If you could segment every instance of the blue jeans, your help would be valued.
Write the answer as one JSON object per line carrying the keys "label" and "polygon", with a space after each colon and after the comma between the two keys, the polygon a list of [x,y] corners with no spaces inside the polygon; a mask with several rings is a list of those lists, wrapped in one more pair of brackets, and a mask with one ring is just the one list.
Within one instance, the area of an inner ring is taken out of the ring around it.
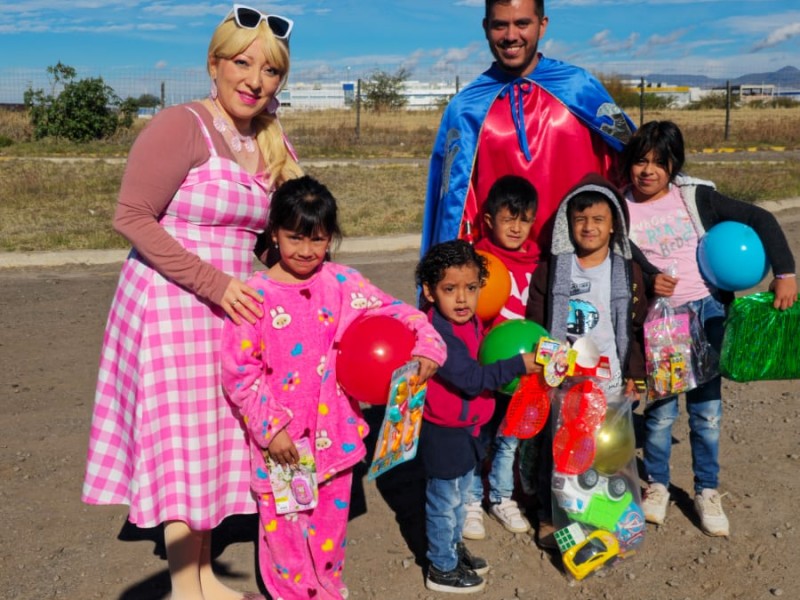
{"label": "blue jeans", "polygon": [[[491,464],[488,477],[489,487],[489,503],[500,503],[504,498],[511,498],[514,490],[514,464],[516,452],[519,444],[519,439],[512,436],[495,435],[491,440],[486,440],[491,431],[485,433],[482,429],[481,434],[481,441],[490,446],[489,451],[491,458]],[[483,483],[481,476],[482,465],[480,463],[476,468],[469,496],[468,503],[481,502],[484,496]]]}
{"label": "blue jeans", "polygon": [[[501,430],[512,396],[499,392],[495,392],[496,407],[495,412],[491,420],[480,428],[479,442],[486,449],[490,459],[490,469],[488,477],[489,489],[488,499],[491,504],[499,503],[504,499],[511,498],[514,490],[515,480],[514,466],[519,439],[512,436],[502,436]],[[484,493],[482,475],[483,463],[476,465],[475,475],[469,496],[470,503],[483,501]]]}
{"label": "blue jeans", "polygon": [[[722,412],[721,389],[721,377],[717,377],[686,393],[686,409],[689,418],[691,455],[694,478],[694,491],[699,494],[705,488],[714,489],[718,488],[719,466],[719,441]],[[679,414],[678,395],[658,400],[645,411],[645,436],[643,448],[643,462],[648,481],[668,486],[670,481],[670,461],[672,438],[672,426]],[[725,312],[724,306],[712,295],[700,300],[688,303],[695,309],[703,326],[708,341],[719,352],[721,345]]]}
{"label": "blue jeans", "polygon": [[473,472],[470,471],[461,476],[453,479],[428,478],[426,490],[426,530],[428,542],[427,557],[435,568],[444,572],[457,568],[458,560],[456,544],[462,540],[462,531],[466,514],[465,504],[468,498],[473,479]]}

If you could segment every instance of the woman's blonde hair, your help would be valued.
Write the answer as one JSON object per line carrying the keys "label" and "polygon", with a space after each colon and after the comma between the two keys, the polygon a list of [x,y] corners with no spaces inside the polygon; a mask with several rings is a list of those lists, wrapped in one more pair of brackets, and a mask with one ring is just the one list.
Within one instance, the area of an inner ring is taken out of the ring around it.
{"label": "woman's blonde hair", "polygon": [[[281,83],[276,93],[276,97],[284,85],[288,77],[290,63],[289,48],[286,42],[275,37],[264,19],[257,28],[251,29],[238,27],[231,13],[215,30],[209,43],[207,67],[210,76],[212,63],[216,59],[230,59],[241,53],[257,39],[262,39],[266,58],[270,65],[280,73]],[[266,177],[275,188],[285,181],[303,175],[302,170],[288,150],[281,125],[276,115],[265,110],[253,119],[253,128],[258,145],[266,164]]]}

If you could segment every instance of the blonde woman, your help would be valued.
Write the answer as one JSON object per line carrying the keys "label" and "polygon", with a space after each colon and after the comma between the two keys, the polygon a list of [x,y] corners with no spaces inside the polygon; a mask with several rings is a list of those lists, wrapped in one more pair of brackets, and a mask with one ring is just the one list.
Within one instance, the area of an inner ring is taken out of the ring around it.
{"label": "blonde woman", "polygon": [[216,578],[211,567],[211,530],[229,515],[257,512],[256,503],[250,492],[248,447],[237,416],[222,393],[219,370],[219,344],[224,320],[255,322],[262,314],[260,296],[243,281],[249,275],[256,238],[265,228],[272,193],[279,184],[302,174],[277,118],[277,96],[288,75],[290,20],[236,4],[211,37],[207,62],[212,91],[207,99],[162,110],[139,136],[130,152],[113,225],[134,246],[122,268],[104,337],[83,493],[84,501],[91,504],[124,504],[130,507],[128,519],[139,527],[164,526],[173,600],[240,600],[244,594],[229,589]]}

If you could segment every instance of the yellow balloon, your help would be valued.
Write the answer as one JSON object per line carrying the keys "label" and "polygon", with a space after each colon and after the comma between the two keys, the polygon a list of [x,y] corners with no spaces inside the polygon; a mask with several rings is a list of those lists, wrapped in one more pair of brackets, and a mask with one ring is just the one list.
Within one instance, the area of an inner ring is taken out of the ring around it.
{"label": "yellow balloon", "polygon": [[611,475],[623,469],[634,456],[635,450],[635,437],[632,420],[627,409],[613,409],[609,407],[606,414],[604,422],[596,434],[596,452],[593,466],[599,472],[605,475]]}

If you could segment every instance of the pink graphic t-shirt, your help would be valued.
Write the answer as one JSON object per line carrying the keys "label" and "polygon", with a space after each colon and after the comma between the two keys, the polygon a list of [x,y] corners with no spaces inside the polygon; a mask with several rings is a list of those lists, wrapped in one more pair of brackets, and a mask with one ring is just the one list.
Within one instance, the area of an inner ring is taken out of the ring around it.
{"label": "pink graphic t-shirt", "polygon": [[676,264],[678,281],[670,303],[675,307],[687,302],[702,299],[711,293],[709,286],[701,276],[696,256],[699,239],[680,194],[678,186],[671,186],[669,192],[661,198],[653,202],[635,203],[629,189],[625,195],[630,217],[629,237],[642,251],[648,260],[663,272]]}

